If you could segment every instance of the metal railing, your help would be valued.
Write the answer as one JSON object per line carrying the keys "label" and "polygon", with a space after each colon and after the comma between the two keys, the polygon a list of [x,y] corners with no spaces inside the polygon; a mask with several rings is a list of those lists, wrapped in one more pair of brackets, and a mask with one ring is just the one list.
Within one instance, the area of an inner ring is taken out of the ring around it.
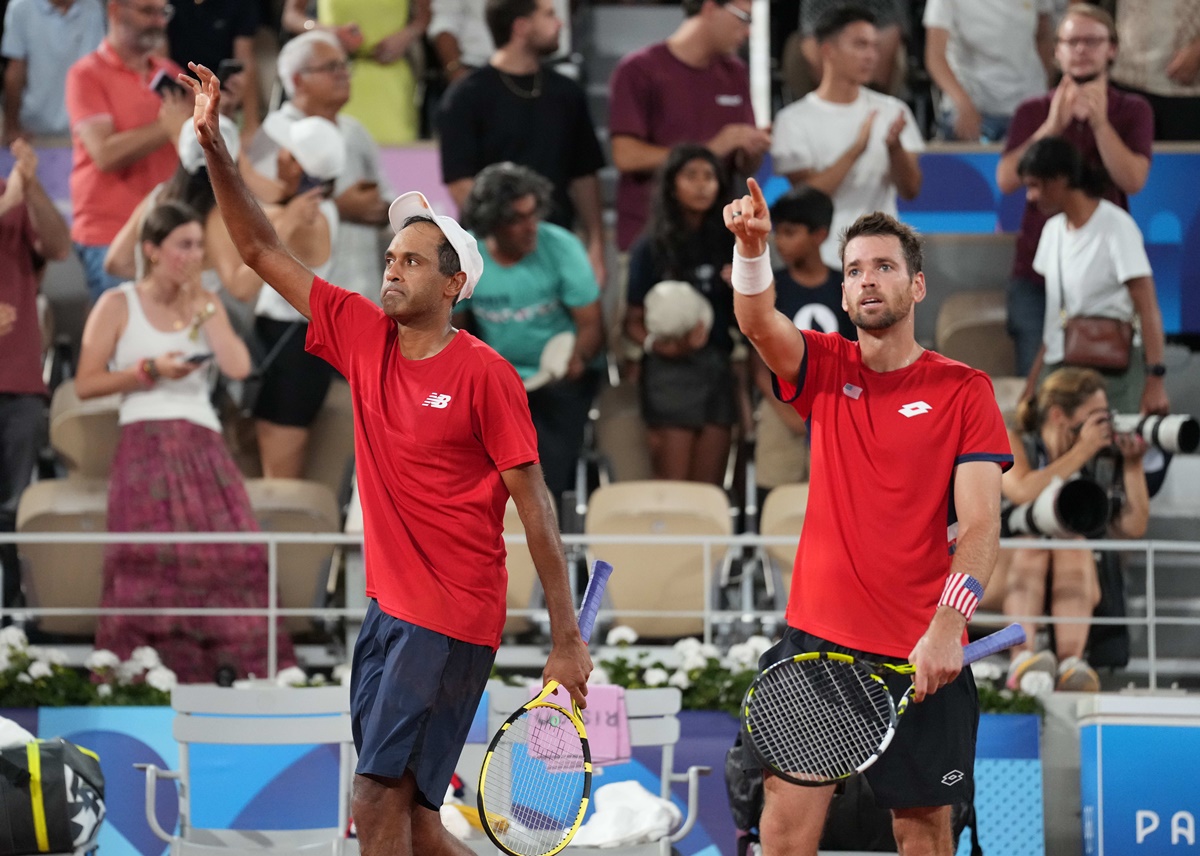
{"label": "metal railing", "polygon": [[[356,607],[287,608],[279,605],[279,546],[284,545],[324,545],[356,548],[362,545],[361,534],[256,532],[200,533],[100,533],[29,532],[0,535],[4,543],[25,544],[266,544],[268,556],[268,605],[257,608],[210,607],[200,608],[38,607],[0,608],[0,617],[143,615],[190,616],[225,615],[267,618],[268,671],[272,678],[278,670],[277,634],[271,631],[281,617],[302,616],[318,619],[361,618],[364,610]],[[701,618],[705,642],[712,642],[715,628],[733,621],[777,621],[781,616],[777,610],[758,609],[743,600],[741,608],[719,609],[712,599],[719,570],[727,567],[726,558],[733,549],[763,557],[765,548],[775,546],[796,547],[795,536],[732,535],[728,536],[622,535],[563,534],[562,539],[569,552],[576,547],[601,556],[605,544],[702,547],[704,602],[703,610],[680,610],[605,608],[600,618],[641,617]],[[1141,540],[1103,540],[1087,541],[1020,538],[1001,540],[1002,548],[1047,549],[1138,552],[1145,554],[1145,612],[1144,616],[1068,618],[1041,615],[1004,616],[1004,620],[1042,625],[1065,624],[1122,625],[1146,628],[1149,689],[1158,689],[1158,629],[1164,626],[1200,626],[1200,616],[1160,615],[1157,600],[1157,561],[1162,554],[1200,555],[1200,542]],[[509,609],[509,616],[544,617],[544,609]],[[525,535],[505,536],[510,547],[526,543]],[[997,615],[978,613],[977,623],[993,623]],[[760,563],[759,571],[769,570]]]}

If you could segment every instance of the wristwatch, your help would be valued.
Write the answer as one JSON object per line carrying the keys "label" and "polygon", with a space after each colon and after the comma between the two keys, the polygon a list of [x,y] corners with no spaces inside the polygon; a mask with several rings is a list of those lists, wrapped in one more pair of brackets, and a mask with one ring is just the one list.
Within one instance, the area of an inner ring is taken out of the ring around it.
{"label": "wristwatch", "polygon": [[1165,365],[1160,363],[1155,364],[1149,364],[1145,365],[1145,374],[1148,376],[1157,377],[1161,377],[1165,376],[1167,370]]}

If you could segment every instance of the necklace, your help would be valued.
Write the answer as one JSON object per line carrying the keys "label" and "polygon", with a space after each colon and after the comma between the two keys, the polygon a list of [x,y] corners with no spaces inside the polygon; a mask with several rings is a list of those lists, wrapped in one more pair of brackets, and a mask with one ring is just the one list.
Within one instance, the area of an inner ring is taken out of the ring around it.
{"label": "necklace", "polygon": [[540,65],[533,75],[533,80],[531,88],[527,91],[517,86],[514,78],[498,68],[497,71],[506,88],[512,93],[520,98],[529,99],[536,99],[541,95],[542,89],[542,71]]}

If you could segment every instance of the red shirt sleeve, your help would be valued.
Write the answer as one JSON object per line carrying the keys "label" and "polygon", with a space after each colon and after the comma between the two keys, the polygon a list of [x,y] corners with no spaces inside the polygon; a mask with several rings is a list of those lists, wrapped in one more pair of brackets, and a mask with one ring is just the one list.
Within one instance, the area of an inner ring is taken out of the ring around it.
{"label": "red shirt sleeve", "polygon": [[495,360],[487,367],[484,382],[477,386],[473,402],[474,428],[489,456],[500,471],[531,463],[538,463],[537,438],[529,410],[527,394],[516,370],[507,361]]}
{"label": "red shirt sleeve", "polygon": [[364,336],[373,335],[376,330],[386,330],[387,317],[380,308],[361,295],[331,284],[315,275],[309,297],[312,318],[307,333],[306,350],[328,362],[345,377],[353,383],[355,371],[355,355],[370,353],[370,349],[360,348]]}
{"label": "red shirt sleeve", "polygon": [[[842,339],[839,333],[827,334],[807,330],[801,331],[805,341],[805,355],[795,379],[775,378],[774,383],[777,397],[783,402],[790,405],[806,420],[811,414],[814,400],[817,393],[828,386],[837,375],[836,369],[840,362],[837,340]],[[852,348],[855,343],[849,343]]]}
{"label": "red shirt sleeve", "polygon": [[65,104],[72,130],[81,121],[94,117],[113,115],[113,109],[108,99],[106,90],[96,78],[99,62],[94,55],[88,55],[68,69],[65,90]]}
{"label": "red shirt sleeve", "polygon": [[1000,464],[1002,471],[1010,470],[1013,460],[1007,430],[1003,421],[991,382],[987,376],[981,373],[977,373],[963,385],[962,394],[960,443],[956,452],[955,465],[973,461],[993,461]]}

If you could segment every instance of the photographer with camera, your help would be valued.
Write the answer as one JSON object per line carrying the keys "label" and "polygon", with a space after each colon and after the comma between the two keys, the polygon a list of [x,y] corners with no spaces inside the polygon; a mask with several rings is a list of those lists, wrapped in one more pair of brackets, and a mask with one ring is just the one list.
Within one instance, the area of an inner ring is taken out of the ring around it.
{"label": "photographer with camera", "polygon": [[[1017,414],[1018,430],[1009,430],[1015,465],[1002,476],[1002,497],[1016,505],[1029,503],[1061,482],[1077,478],[1095,480],[1112,501],[1111,511],[1102,533],[1112,537],[1139,538],[1146,532],[1149,516],[1149,496],[1141,459],[1149,446],[1139,435],[1114,433],[1104,378],[1095,370],[1069,367],[1055,370],[1042,383],[1035,397],[1021,402]],[[1042,615],[1050,582],[1049,615],[1060,618],[1089,619],[1100,599],[1097,565],[1092,549],[1052,550],[1032,547],[1000,551],[996,572],[1007,584],[1003,607],[1006,616]],[[1055,651],[1034,651],[1037,625],[1025,624],[1027,643],[1014,649],[1008,677],[1009,688],[1016,688],[1027,673],[1049,672],[1058,690],[1092,692],[1099,690],[1099,677],[1083,657],[1090,625],[1082,621],[1054,626]]]}

